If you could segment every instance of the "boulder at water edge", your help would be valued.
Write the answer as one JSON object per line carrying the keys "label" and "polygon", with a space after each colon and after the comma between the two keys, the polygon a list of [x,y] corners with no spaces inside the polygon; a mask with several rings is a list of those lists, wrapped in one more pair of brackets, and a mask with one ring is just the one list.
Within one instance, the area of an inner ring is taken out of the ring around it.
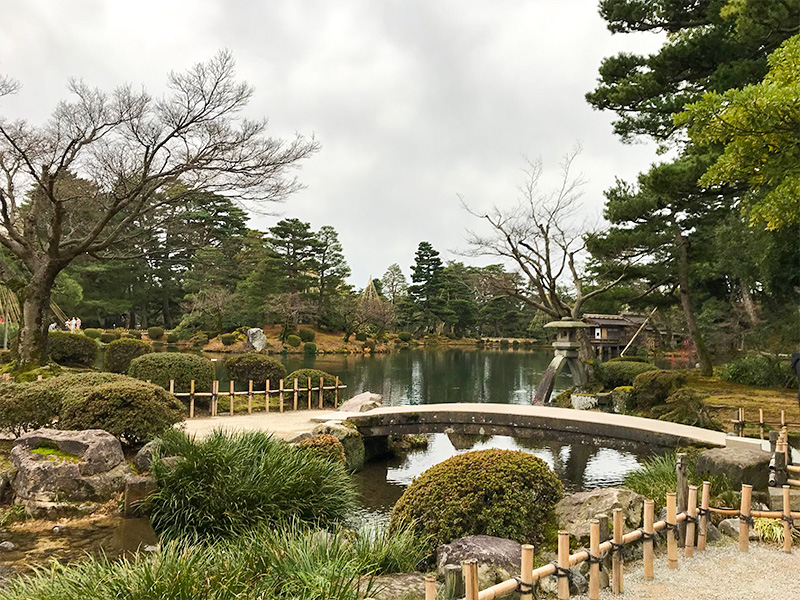
{"label": "boulder at water edge", "polygon": [[479,588],[483,589],[500,582],[519,575],[521,567],[521,546],[518,542],[502,538],[485,535],[477,535],[460,538],[448,544],[439,546],[436,553],[437,557],[437,570],[440,577],[444,577],[447,565],[456,565],[461,566],[462,562],[468,559],[477,559],[478,565]]}
{"label": "boulder at water edge", "polygon": [[330,434],[335,436],[342,444],[344,448],[346,461],[345,465],[348,470],[352,472],[358,471],[363,468],[365,460],[365,447],[363,437],[354,426],[348,425],[340,421],[329,421],[316,426],[313,430],[313,434]]}
{"label": "boulder at water edge", "polygon": [[368,392],[364,392],[353,397],[345,402],[339,407],[339,411],[346,412],[354,412],[356,413],[365,412],[382,406],[382,396],[381,395]]}
{"label": "boulder at water edge", "polygon": [[249,328],[246,334],[249,345],[259,352],[267,346],[267,338],[264,332],[261,328]]}
{"label": "boulder at water edge", "polygon": [[600,488],[593,490],[572,494],[562,499],[555,507],[559,529],[568,531],[572,539],[576,539],[578,544],[588,547],[589,539],[590,520],[594,519],[597,514],[605,514],[611,517],[615,508],[623,509],[625,532],[642,526],[643,507],[645,498],[640,494],[624,488]]}
{"label": "boulder at water edge", "polygon": [[768,451],[727,447],[709,449],[702,452],[699,456],[696,463],[696,472],[700,475],[722,473],[726,475],[736,490],[740,490],[742,483],[751,484],[755,490],[766,490],[768,486],[769,470],[769,463],[772,456]]}
{"label": "boulder at water edge", "polygon": [[102,430],[66,431],[46,429],[41,429],[26,434],[15,440],[10,459],[17,472],[12,484],[17,500],[35,517],[49,517],[90,512],[96,507],[95,503],[107,502],[114,494],[123,489],[125,475],[131,471],[125,462],[120,442],[112,435]]}

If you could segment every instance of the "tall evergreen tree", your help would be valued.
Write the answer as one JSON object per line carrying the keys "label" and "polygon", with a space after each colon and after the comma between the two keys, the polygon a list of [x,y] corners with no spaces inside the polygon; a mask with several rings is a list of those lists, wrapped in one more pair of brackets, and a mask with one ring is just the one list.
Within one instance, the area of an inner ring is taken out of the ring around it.
{"label": "tall evergreen tree", "polygon": [[445,302],[443,296],[444,285],[443,276],[443,265],[438,253],[429,242],[423,241],[419,245],[415,255],[415,263],[412,267],[412,280],[413,284],[408,287],[408,299],[412,308],[411,321],[417,328],[430,332],[435,331],[438,322],[443,321],[442,316],[445,309]]}

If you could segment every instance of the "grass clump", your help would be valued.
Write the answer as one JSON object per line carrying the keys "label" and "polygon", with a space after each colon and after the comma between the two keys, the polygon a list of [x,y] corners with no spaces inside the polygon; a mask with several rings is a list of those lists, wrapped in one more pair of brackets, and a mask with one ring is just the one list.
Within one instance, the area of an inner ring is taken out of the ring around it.
{"label": "grass clump", "polygon": [[[779,544],[783,544],[784,528],[783,521],[777,519],[763,518],[753,518],[753,529],[760,534],[760,540],[770,543]],[[800,529],[792,528],[792,532],[793,544],[796,544],[800,539]]]}

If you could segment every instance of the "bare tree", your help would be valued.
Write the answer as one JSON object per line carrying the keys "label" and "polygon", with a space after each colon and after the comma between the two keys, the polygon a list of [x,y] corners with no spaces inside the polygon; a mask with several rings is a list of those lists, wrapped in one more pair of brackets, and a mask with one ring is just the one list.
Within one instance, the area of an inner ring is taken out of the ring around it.
{"label": "bare tree", "polygon": [[[591,298],[604,293],[622,281],[623,275],[587,292],[585,288],[589,280],[584,270],[586,224],[580,216],[582,189],[585,182],[582,176],[573,174],[574,163],[581,149],[577,146],[564,156],[561,166],[560,186],[546,192],[541,189],[543,170],[541,160],[527,161],[524,184],[520,189],[521,194],[516,204],[508,208],[495,205],[485,214],[478,213],[462,202],[467,211],[489,224],[489,233],[468,232],[469,255],[499,257],[513,264],[519,270],[517,276],[502,274],[492,280],[492,285],[497,291],[518,299],[555,319],[566,317],[580,320],[584,303]],[[587,336],[583,334],[581,352],[582,359],[593,359],[593,352]]]}
{"label": "bare tree", "polygon": [[[102,253],[120,241],[137,221],[155,213],[164,203],[177,203],[189,193],[211,192],[254,205],[284,199],[300,186],[287,172],[319,148],[315,140],[297,136],[289,142],[267,136],[267,121],[246,119],[241,113],[254,92],[247,83],[235,81],[233,56],[222,51],[209,61],[196,65],[184,73],[169,73],[167,95],[157,98],[126,85],[109,94],[74,80],[68,84],[73,100],[59,102],[49,122],[41,126],[0,118],[0,242],[14,258],[0,261],[0,279],[16,292],[22,306],[18,359],[20,367],[46,361],[46,323],[44,319],[55,277],[78,256]],[[0,78],[0,96],[16,92],[20,86],[8,78]]]}

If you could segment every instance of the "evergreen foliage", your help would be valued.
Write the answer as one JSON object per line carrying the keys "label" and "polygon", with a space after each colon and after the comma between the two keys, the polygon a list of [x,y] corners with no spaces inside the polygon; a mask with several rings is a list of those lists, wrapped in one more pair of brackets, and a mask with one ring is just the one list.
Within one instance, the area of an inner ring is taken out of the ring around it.
{"label": "evergreen foliage", "polygon": [[161,340],[164,335],[164,328],[159,326],[154,326],[147,329],[148,337],[152,340]]}
{"label": "evergreen foliage", "polygon": [[210,390],[214,374],[213,364],[209,360],[197,355],[173,352],[162,352],[143,355],[132,360],[127,375],[143,381],[149,381],[168,390],[170,380],[174,380],[174,392],[190,392],[190,381],[195,380],[195,390]]}
{"label": "evergreen foliage", "polygon": [[610,362],[603,364],[599,370],[599,374],[605,388],[610,389],[622,386],[629,386],[633,385],[635,378],[644,372],[657,370],[658,369],[654,364],[626,361],[620,361],[616,362]]}
{"label": "evergreen foliage", "polygon": [[121,338],[108,344],[105,351],[105,364],[106,370],[115,373],[127,374],[131,361],[135,358],[154,351],[150,343],[139,340],[130,338]]}
{"label": "evergreen foliage", "polygon": [[[288,374],[285,378],[285,387],[290,388],[294,386],[294,381],[297,380],[299,388],[305,388],[308,383],[310,377],[312,388],[318,388],[320,380],[322,377],[324,387],[332,387],[336,385],[336,377],[323,371],[315,369],[300,369]],[[328,406],[333,406],[335,401],[335,390],[332,389],[323,391],[323,403]]]}
{"label": "evergreen foliage", "polygon": [[756,355],[750,355],[735,360],[721,367],[718,374],[724,380],[745,385],[761,387],[771,387],[794,388],[798,386],[797,376],[792,370],[789,361],[776,356]]}
{"label": "evergreen foliage", "polygon": [[47,334],[47,350],[51,359],[60,364],[70,366],[91,367],[97,358],[98,346],[94,339],[82,334],[58,331],[52,331]]}
{"label": "evergreen foliage", "polygon": [[277,389],[280,380],[286,377],[286,367],[278,360],[260,353],[245,353],[232,356],[225,360],[224,365],[228,371],[230,378],[240,385],[246,385],[252,379],[254,388],[260,390],[265,389],[266,381],[269,380],[271,389]]}

